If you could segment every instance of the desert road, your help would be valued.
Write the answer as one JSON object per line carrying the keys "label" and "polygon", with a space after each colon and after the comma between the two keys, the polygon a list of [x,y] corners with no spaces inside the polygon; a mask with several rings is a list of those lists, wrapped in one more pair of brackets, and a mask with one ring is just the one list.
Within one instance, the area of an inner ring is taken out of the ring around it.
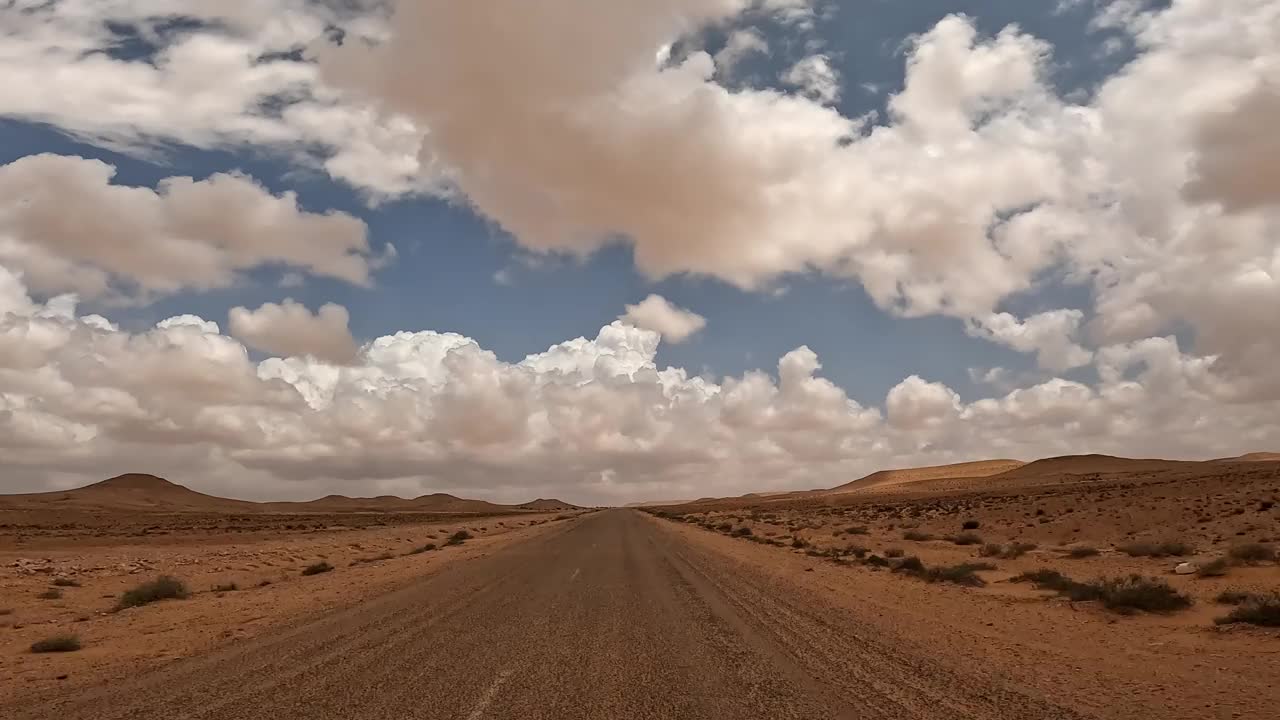
{"label": "desert road", "polygon": [[617,719],[672,718],[727,720],[802,718],[1072,718],[1078,715],[971,672],[903,651],[852,616],[830,612],[820,601],[721,561],[657,520],[632,510],[611,510],[563,523],[529,540],[447,568],[377,599],[198,657],[185,659],[122,683],[105,685],[35,704],[0,709],[0,716],[8,718],[274,720],[341,718],[345,720]]}

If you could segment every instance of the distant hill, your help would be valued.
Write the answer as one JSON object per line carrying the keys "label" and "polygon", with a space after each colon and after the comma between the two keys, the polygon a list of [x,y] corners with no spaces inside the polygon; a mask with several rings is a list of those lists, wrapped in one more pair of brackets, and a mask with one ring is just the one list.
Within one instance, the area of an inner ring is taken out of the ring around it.
{"label": "distant hill", "polygon": [[557,499],[546,499],[540,498],[531,502],[518,505],[519,509],[542,511],[546,512],[567,511],[578,510],[582,508]]}
{"label": "distant hill", "polygon": [[923,481],[943,479],[989,477],[1017,469],[1026,465],[1023,461],[1008,459],[996,459],[943,465],[878,471],[848,483],[817,493],[821,495],[837,495],[869,489],[904,485]]}
{"label": "distant hill", "polygon": [[544,512],[579,509],[564,501],[540,499],[523,505],[503,505],[480,500],[470,500],[443,493],[430,494],[411,499],[389,496],[354,498],[341,495],[330,495],[316,500],[301,502],[255,502],[223,498],[205,494],[153,475],[130,473],[71,490],[31,494],[0,495],[0,510],[66,510],[109,512],[297,513],[392,512],[484,513],[534,511]]}
{"label": "distant hill", "polygon": [[1280,452],[1253,452],[1232,458],[1226,458],[1222,461],[1233,462],[1275,462],[1280,461]]}
{"label": "distant hill", "polygon": [[1052,457],[1035,461],[1000,474],[995,479],[1001,481],[1038,478],[1050,476],[1129,472],[1160,471],[1190,467],[1200,464],[1195,461],[1183,461],[1152,459],[1133,459],[1097,454]]}
{"label": "distant hill", "polygon": [[256,503],[221,498],[201,493],[153,475],[131,473],[114,477],[81,488],[65,491],[4,496],[0,495],[0,507],[17,509],[60,508],[83,510],[114,510],[176,512],[196,511],[203,512],[240,512],[256,510]]}

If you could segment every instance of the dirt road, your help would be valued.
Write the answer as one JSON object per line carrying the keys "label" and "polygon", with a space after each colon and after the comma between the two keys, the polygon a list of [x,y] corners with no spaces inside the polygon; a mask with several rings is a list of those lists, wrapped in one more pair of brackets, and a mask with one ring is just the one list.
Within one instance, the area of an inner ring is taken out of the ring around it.
{"label": "dirt road", "polygon": [[131,681],[0,710],[5,718],[198,718],[216,720],[259,718],[429,719],[746,718],[1075,718],[1075,713],[992,680],[981,672],[909,653],[847,613],[834,612],[819,598],[790,591],[739,565],[726,564],[660,522],[628,509],[585,516],[523,543],[450,567],[396,593],[199,657],[181,661]]}

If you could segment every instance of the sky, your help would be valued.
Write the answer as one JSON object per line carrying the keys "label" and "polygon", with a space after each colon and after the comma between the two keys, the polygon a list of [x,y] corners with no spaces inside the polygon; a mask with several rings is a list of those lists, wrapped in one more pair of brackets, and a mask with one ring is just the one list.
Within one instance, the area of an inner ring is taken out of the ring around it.
{"label": "sky", "polygon": [[23,492],[74,487],[122,472],[151,472],[209,493],[257,500],[443,492],[510,503],[543,496],[594,505],[834,486],[880,468],[1083,453],[1198,459],[1280,449],[1280,91],[1280,0],[644,0],[494,0],[14,0],[0,4],[0,491]]}

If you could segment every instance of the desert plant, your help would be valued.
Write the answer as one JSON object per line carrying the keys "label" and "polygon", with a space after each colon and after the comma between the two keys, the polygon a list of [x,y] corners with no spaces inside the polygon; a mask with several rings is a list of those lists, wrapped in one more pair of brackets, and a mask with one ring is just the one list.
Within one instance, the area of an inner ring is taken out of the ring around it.
{"label": "desert plant", "polygon": [[874,567],[886,567],[890,565],[889,561],[885,558],[875,554],[869,554],[863,561],[864,564]]}
{"label": "desert plant", "polygon": [[923,571],[920,576],[931,583],[944,582],[968,586],[979,587],[986,584],[982,578],[976,575],[976,571],[994,569],[994,566],[987,563],[962,563],[957,565],[928,568]]}
{"label": "desert plant", "polygon": [[1240,605],[1261,596],[1255,593],[1239,590],[1227,590],[1222,592],[1215,598],[1215,602],[1221,604],[1236,605]]}
{"label": "desert plant", "polygon": [[77,581],[70,578],[57,578],[52,581],[51,585],[58,587],[79,587],[82,585]]}
{"label": "desert plant", "polygon": [[868,535],[870,531],[866,526],[851,526],[846,528],[845,529],[845,533],[851,535]]}
{"label": "desert plant", "polygon": [[48,600],[62,599],[63,595],[62,591],[56,588],[50,588],[36,595],[37,599]]}
{"label": "desert plant", "polygon": [[1247,543],[1234,546],[1229,549],[1228,553],[1231,559],[1241,563],[1253,563],[1275,561],[1277,557],[1277,552],[1273,546],[1261,543]]}
{"label": "desert plant", "polygon": [[888,548],[884,551],[884,555],[889,558],[899,558],[905,556],[905,551],[901,548],[892,547],[894,548]]}
{"label": "desert plant", "polygon": [[225,583],[216,585],[211,590],[216,593],[223,592],[231,592],[239,590],[238,584],[234,582]]}
{"label": "desert plant", "polygon": [[1227,558],[1220,557],[1200,566],[1197,571],[1197,575],[1201,577],[1219,577],[1227,575],[1229,571],[1230,563]]}
{"label": "desert plant", "polygon": [[1244,623],[1267,627],[1280,627],[1280,591],[1264,595],[1253,595],[1235,607],[1228,615],[1216,619],[1215,623],[1221,625],[1240,623]]}
{"label": "desert plant", "polygon": [[865,558],[870,551],[867,547],[856,545],[845,547],[845,554],[850,554],[859,559]]}
{"label": "desert plant", "polygon": [[123,593],[118,601],[117,610],[140,606],[167,599],[184,599],[189,597],[189,592],[182,581],[166,575],[140,585]]}
{"label": "desert plant", "polygon": [[1038,547],[1035,543],[1015,542],[1005,547],[1004,551],[1001,555],[1002,558],[1009,559],[1016,559]]}
{"label": "desert plant", "polygon": [[898,561],[893,567],[894,571],[917,573],[925,572],[925,567],[922,561],[916,556],[907,556]]}
{"label": "desert plant", "polygon": [[465,530],[459,530],[451,535],[445,545],[460,545],[473,537]]}
{"label": "desert plant", "polygon": [[301,575],[306,576],[311,576],[332,571],[334,568],[331,564],[326,561],[321,561],[308,566],[301,571]]}
{"label": "desert plant", "polygon": [[903,533],[903,539],[909,541],[923,542],[933,540],[934,536],[929,533],[915,530],[911,530]]}
{"label": "desert plant", "polygon": [[968,519],[962,523],[962,530],[975,530],[981,527],[980,521],[972,519]]}
{"label": "desert plant", "polygon": [[798,549],[807,547],[808,543],[802,538],[798,536],[793,536],[791,542],[791,546]]}
{"label": "desert plant", "polygon": [[1186,543],[1177,541],[1164,541],[1162,542],[1134,542],[1119,546],[1117,549],[1126,554],[1133,557],[1145,557],[1160,558],[1173,556],[1177,557],[1189,555],[1195,552],[1194,547]]}
{"label": "desert plant", "polygon": [[753,532],[751,528],[744,526],[733,529],[731,533],[732,536],[737,537],[748,537],[753,535]]}
{"label": "desert plant", "polygon": [[1192,598],[1178,592],[1162,580],[1133,574],[1126,577],[1106,579],[1099,581],[1102,603],[1108,609],[1125,613],[1140,610],[1157,613],[1166,613],[1187,608],[1192,605]]}
{"label": "desert plant", "polygon": [[722,532],[729,532],[734,528],[733,523],[729,522],[724,522],[717,525],[716,529]]}
{"label": "desert plant", "polygon": [[1067,552],[1067,557],[1075,559],[1080,559],[1097,556],[1101,553],[1097,548],[1089,546],[1077,546],[1070,548]]}
{"label": "desert plant", "polygon": [[986,543],[979,551],[979,555],[982,557],[1000,557],[1004,552],[1004,546],[997,543]]}
{"label": "desert plant", "polygon": [[52,653],[71,652],[80,650],[82,646],[78,637],[72,634],[59,634],[33,643],[30,647],[31,653]]}
{"label": "desert plant", "polygon": [[983,543],[982,537],[974,533],[966,532],[947,538],[954,544],[963,546],[978,545]]}

